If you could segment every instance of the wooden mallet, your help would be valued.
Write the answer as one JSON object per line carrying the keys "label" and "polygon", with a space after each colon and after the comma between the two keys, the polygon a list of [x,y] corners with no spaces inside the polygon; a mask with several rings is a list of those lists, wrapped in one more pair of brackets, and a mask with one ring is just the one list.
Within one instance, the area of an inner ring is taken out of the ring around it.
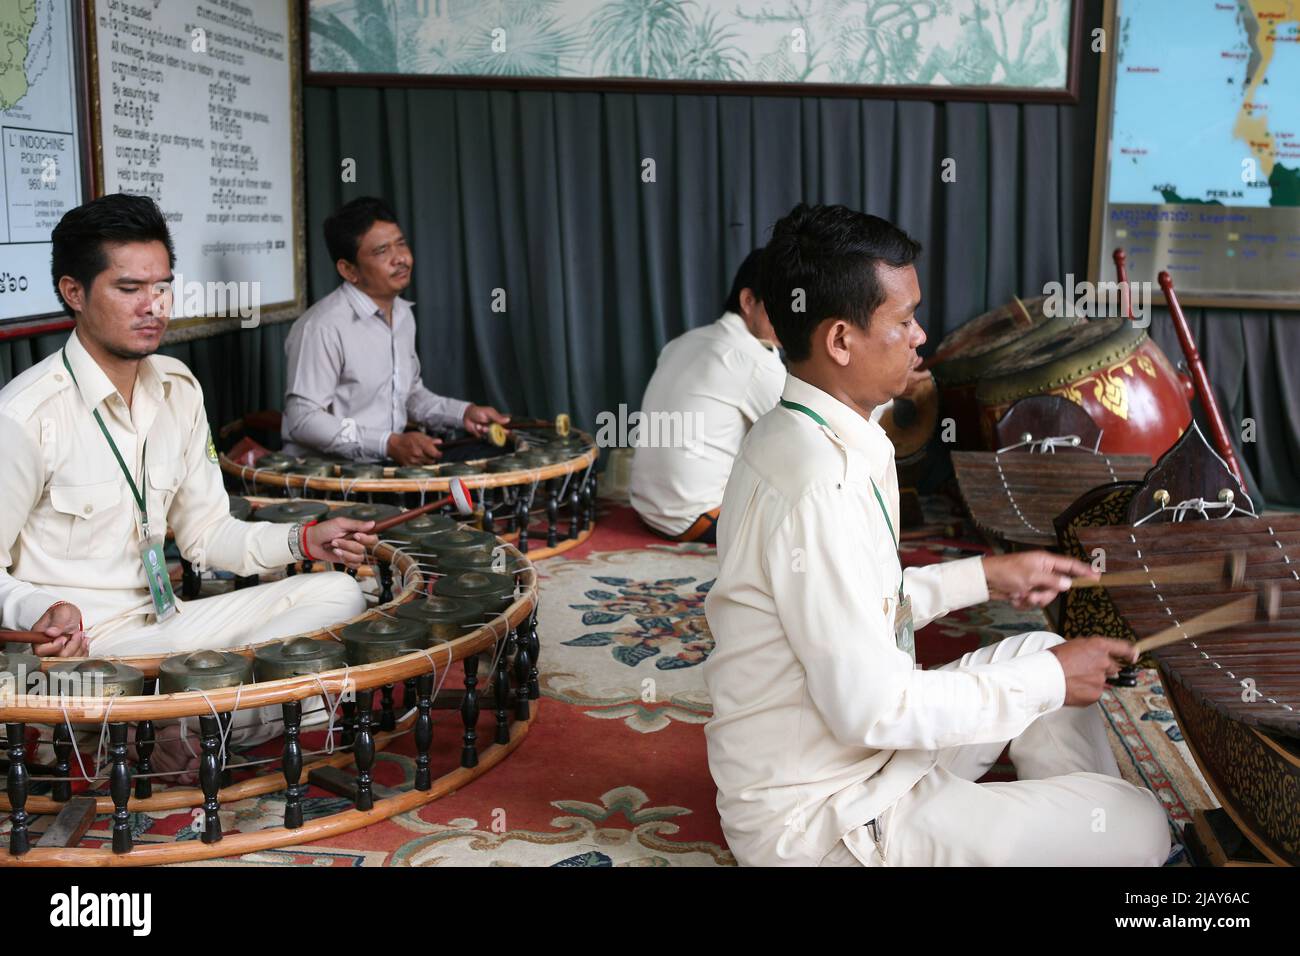
{"label": "wooden mallet", "polygon": [[1145,570],[1133,570],[1103,573],[1098,579],[1076,578],[1071,581],[1071,589],[1103,587],[1144,586],[1189,583],[1219,582],[1225,590],[1239,590],[1244,583],[1247,557],[1245,551],[1232,551],[1222,557],[1179,565],[1164,565]]}
{"label": "wooden mallet", "polygon": [[454,477],[449,480],[449,495],[419,507],[411,509],[376,523],[370,534],[379,534],[414,518],[438,509],[448,504],[454,504],[458,514],[462,516],[473,515],[474,505],[469,489],[460,477]]}
{"label": "wooden mallet", "polygon": [[1263,622],[1276,620],[1280,612],[1281,590],[1277,582],[1268,581],[1259,583],[1256,593],[1233,601],[1137,641],[1135,647],[1139,654],[1237,625],[1258,621]]}

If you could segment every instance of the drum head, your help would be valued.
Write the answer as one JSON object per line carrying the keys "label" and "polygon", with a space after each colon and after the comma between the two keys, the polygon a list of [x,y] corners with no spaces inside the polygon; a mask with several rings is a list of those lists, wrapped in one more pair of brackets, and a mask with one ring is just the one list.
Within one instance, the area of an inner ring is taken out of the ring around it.
{"label": "drum head", "polygon": [[1047,329],[1049,334],[1083,321],[1074,317],[1048,317],[1044,311],[1045,297],[1040,296],[1018,303],[1014,301],[973,319],[946,336],[934,354],[932,369],[939,384],[946,387],[971,383],[977,380],[1008,354],[1037,339]]}
{"label": "drum head", "polygon": [[1059,330],[1044,338],[1026,344],[989,371],[977,388],[977,397],[980,404],[995,406],[1069,383],[1093,371],[1120,361],[1137,349],[1147,337],[1145,330],[1137,328],[1126,319],[1114,318],[1084,322],[1079,325]]}

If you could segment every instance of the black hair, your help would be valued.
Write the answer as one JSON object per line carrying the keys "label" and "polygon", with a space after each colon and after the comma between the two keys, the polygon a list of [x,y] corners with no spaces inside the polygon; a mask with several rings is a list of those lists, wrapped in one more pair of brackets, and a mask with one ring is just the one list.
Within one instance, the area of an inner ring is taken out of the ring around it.
{"label": "black hair", "polygon": [[108,259],[104,247],[106,243],[162,242],[167,250],[169,269],[175,265],[174,248],[165,216],[151,197],[116,193],[94,199],[65,213],[51,234],[51,272],[56,294],[66,313],[71,316],[74,312],[59,292],[58,285],[61,277],[68,276],[78,281],[88,294],[94,279],[108,267]]}
{"label": "black hair", "polygon": [[740,298],[742,290],[748,287],[757,299],[761,300],[761,296],[758,286],[760,269],[762,261],[763,250],[760,246],[749,253],[735,273],[729,295],[724,304],[724,311],[731,312],[741,316],[741,309]]}
{"label": "black hair", "polygon": [[360,240],[377,221],[397,223],[396,214],[385,201],[376,197],[365,196],[354,199],[343,205],[324,221],[325,242],[331,261],[336,263],[341,259],[355,264]]}
{"label": "black hair", "polygon": [[838,205],[810,205],[800,203],[773,226],[771,238],[764,251],[759,282],[769,318],[790,362],[800,362],[810,357],[812,332],[825,318],[844,318],[865,329],[873,312],[884,302],[885,294],[876,272],[877,262],[898,268],[915,262],[922,246],[898,227],[883,219]]}

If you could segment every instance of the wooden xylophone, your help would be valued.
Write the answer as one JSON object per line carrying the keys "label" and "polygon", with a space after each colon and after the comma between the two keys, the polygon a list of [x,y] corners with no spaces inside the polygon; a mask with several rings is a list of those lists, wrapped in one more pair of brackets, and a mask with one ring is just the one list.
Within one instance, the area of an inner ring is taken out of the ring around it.
{"label": "wooden xylophone", "polygon": [[[1193,756],[1232,822],[1269,863],[1300,865],[1300,516],[1206,518],[1193,507],[1184,511],[1182,521],[1078,528],[1078,539],[1087,550],[1103,549],[1107,571],[1141,571],[1161,565],[1220,558],[1235,549],[1246,552],[1246,586],[1275,581],[1281,592],[1276,620],[1241,625],[1153,650],[1169,699]],[[1135,635],[1143,638],[1240,597],[1224,584],[1150,582],[1110,588],[1110,597]],[[1205,814],[1197,816],[1194,834],[1211,859],[1228,863],[1222,827]]]}

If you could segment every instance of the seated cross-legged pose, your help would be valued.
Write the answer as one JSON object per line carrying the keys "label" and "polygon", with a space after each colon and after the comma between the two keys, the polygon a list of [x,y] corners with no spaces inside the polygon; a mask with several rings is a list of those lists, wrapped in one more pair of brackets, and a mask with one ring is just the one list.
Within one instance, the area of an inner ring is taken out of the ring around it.
{"label": "seated cross-legged pose", "polygon": [[37,630],[49,639],[34,646],[35,654],[59,656],[157,654],[230,647],[299,633],[347,620],[364,610],[364,600],[356,580],[338,571],[303,575],[186,603],[173,595],[163,560],[163,539],[169,527],[183,556],[199,565],[247,575],[278,570],[305,556],[356,567],[375,538],[366,533],[372,523],[339,518],[307,526],[241,521],[231,517],[199,383],[182,361],[156,354],[170,317],[173,250],[167,223],[153,200],[116,193],[68,211],[52,233],[52,274],[60,300],[77,325],[61,349],[14,378],[0,392],[0,442],[7,455],[0,482],[0,609],[5,627]]}
{"label": "seated cross-legged pose", "polygon": [[711,324],[687,331],[664,346],[641,402],[641,434],[655,438],[636,445],[633,454],[629,492],[632,507],[651,529],[674,540],[714,542],[719,505],[732,464],[749,427],[778,401],[786,377],[774,333],[756,287],[761,248],[750,252],[736,273],[722,316]]}
{"label": "seated cross-legged pose", "polygon": [[[705,605],[716,648],[703,667],[715,713],[705,731],[724,834],[740,863],[764,865],[1161,865],[1170,847],[1168,820],[1155,796],[1120,779],[1096,704],[1106,683],[1135,654],[1129,642],[1097,637],[1067,641],[1045,631],[1014,635],[934,670],[916,669],[913,630],[951,610],[1002,597],[1020,606],[1045,606],[1077,576],[1093,576],[1088,564],[1042,551],[972,558],[903,570],[897,553],[898,493],[892,446],[869,412],[903,391],[925,335],[915,317],[921,294],[914,265],[920,245],[882,219],[837,206],[798,207],[776,224],[765,252],[761,293],[791,369],[780,403],[751,428],[727,483],[718,529],[719,571]],[[1017,781],[977,784],[1008,743]]]}
{"label": "seated cross-legged pose", "polygon": [[472,435],[483,437],[492,423],[507,423],[510,419],[493,408],[434,394],[423,385],[415,342],[415,320],[411,302],[399,295],[410,285],[413,257],[394,213],[382,200],[365,196],[347,203],[324,222],[325,243],[343,283],[334,291],[314,304],[295,321],[286,340],[287,384],[281,434],[289,454],[323,453],[361,461],[393,460],[403,465],[425,465],[441,457],[438,440],[420,431],[405,431],[408,421],[435,428],[462,427]]}

